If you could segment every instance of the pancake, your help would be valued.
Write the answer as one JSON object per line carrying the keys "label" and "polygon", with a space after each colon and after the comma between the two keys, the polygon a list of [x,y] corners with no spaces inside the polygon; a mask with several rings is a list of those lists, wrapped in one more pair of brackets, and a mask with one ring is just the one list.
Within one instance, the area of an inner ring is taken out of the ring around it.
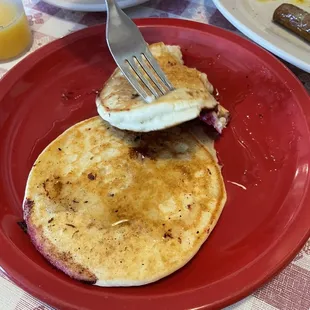
{"label": "pancake", "polygon": [[[213,112],[213,117],[204,117],[203,120],[207,119],[220,133],[226,125],[228,113],[224,108],[218,109],[219,104],[213,96],[213,87],[209,81],[206,74],[198,71],[194,68],[190,68],[184,65],[181,50],[179,46],[170,46],[160,42],[149,46],[151,52],[176,90],[146,104],[143,100],[136,92],[118,68],[114,72],[111,77],[105,84],[101,92],[96,101],[97,109],[100,116],[114,126],[120,129],[141,132],[153,131],[171,127],[193,119],[198,117],[203,109],[209,113]],[[218,112],[220,109],[220,116]]]}
{"label": "pancake", "polygon": [[210,234],[220,216],[226,200],[225,188],[212,144],[201,131],[199,126],[191,123],[161,131],[141,134],[118,130],[97,116],[74,125],[52,142],[39,156],[32,168],[27,182],[23,206],[25,219],[32,242],[40,253],[52,264],[74,279],[101,286],[139,286],[156,281],[174,272],[186,264],[196,253]]}

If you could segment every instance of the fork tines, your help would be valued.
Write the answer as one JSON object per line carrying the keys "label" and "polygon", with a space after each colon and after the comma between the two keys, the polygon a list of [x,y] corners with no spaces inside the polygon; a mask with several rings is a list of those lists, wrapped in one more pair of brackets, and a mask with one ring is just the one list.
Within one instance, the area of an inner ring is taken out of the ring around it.
{"label": "fork tines", "polygon": [[107,20],[106,37],[109,49],[116,63],[127,79],[138,93],[146,102],[150,102],[154,99],[166,94],[171,91],[173,87],[156,61],[150,51],[140,31],[133,21],[122,11],[115,0],[106,0],[107,9],[108,13]]}
{"label": "fork tines", "polygon": [[173,87],[166,77],[164,73],[157,63],[152,55],[149,50],[144,53],[133,55],[131,59],[125,59],[124,63],[121,67],[122,71],[126,77],[138,93],[143,97],[145,101],[150,102],[155,98],[159,98],[160,96],[164,95],[173,90]]}

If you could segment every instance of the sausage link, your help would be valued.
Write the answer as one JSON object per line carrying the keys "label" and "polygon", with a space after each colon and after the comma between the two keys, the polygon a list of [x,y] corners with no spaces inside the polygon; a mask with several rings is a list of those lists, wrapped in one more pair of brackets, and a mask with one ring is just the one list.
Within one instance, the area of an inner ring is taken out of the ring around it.
{"label": "sausage link", "polygon": [[278,7],[275,11],[273,15],[273,21],[283,26],[309,42],[310,42],[310,13],[307,12],[298,7],[291,4],[286,4],[284,3]]}

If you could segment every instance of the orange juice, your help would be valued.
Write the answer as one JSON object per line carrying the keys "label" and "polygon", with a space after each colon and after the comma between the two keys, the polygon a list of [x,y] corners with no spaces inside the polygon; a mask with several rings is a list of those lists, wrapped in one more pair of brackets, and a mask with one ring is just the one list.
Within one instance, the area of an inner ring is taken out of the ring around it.
{"label": "orange juice", "polygon": [[16,57],[23,52],[26,48],[30,46],[32,39],[30,28],[24,11],[22,5],[14,1],[0,1],[0,61]]}

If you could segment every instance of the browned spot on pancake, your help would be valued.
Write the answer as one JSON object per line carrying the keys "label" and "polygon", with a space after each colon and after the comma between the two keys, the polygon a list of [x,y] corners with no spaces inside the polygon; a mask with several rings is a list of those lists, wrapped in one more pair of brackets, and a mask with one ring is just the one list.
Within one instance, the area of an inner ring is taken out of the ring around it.
{"label": "browned spot on pancake", "polygon": [[172,239],[173,237],[171,231],[171,229],[168,230],[168,231],[164,233],[164,238],[168,238]]}
{"label": "browned spot on pancake", "polygon": [[93,220],[89,222],[86,227],[88,228],[86,229],[89,229],[95,226],[95,221]]}
{"label": "browned spot on pancake", "polygon": [[62,189],[63,185],[62,182],[58,181],[56,181],[56,183],[54,185],[54,189],[57,194],[59,194]]}
{"label": "browned spot on pancake", "polygon": [[50,180],[48,177],[42,185],[47,197],[51,199],[54,199],[60,196],[63,185],[61,181],[59,181],[60,177],[58,176],[51,178]]}
{"label": "browned spot on pancake", "polygon": [[80,230],[76,230],[72,235],[73,238],[79,231]]}
{"label": "browned spot on pancake", "polygon": [[66,225],[70,227],[74,228],[77,227],[72,224],[70,224],[66,223]]}
{"label": "browned spot on pancake", "polygon": [[46,182],[43,182],[42,185],[47,197],[49,197],[50,199],[49,192],[46,187]]}
{"label": "browned spot on pancake", "polygon": [[48,220],[48,223],[50,223],[54,220],[53,216],[52,218]]}
{"label": "browned spot on pancake", "polygon": [[91,180],[95,180],[96,178],[96,174],[90,173],[88,175],[88,179]]}
{"label": "browned spot on pancake", "polygon": [[130,158],[136,159],[140,159],[142,160],[146,158],[153,159],[154,159],[155,155],[155,153],[151,148],[146,145],[145,146],[141,146],[129,148],[129,154]]}
{"label": "browned spot on pancake", "polygon": [[140,134],[139,136],[138,134],[134,139],[135,142],[139,141],[141,138]]}

